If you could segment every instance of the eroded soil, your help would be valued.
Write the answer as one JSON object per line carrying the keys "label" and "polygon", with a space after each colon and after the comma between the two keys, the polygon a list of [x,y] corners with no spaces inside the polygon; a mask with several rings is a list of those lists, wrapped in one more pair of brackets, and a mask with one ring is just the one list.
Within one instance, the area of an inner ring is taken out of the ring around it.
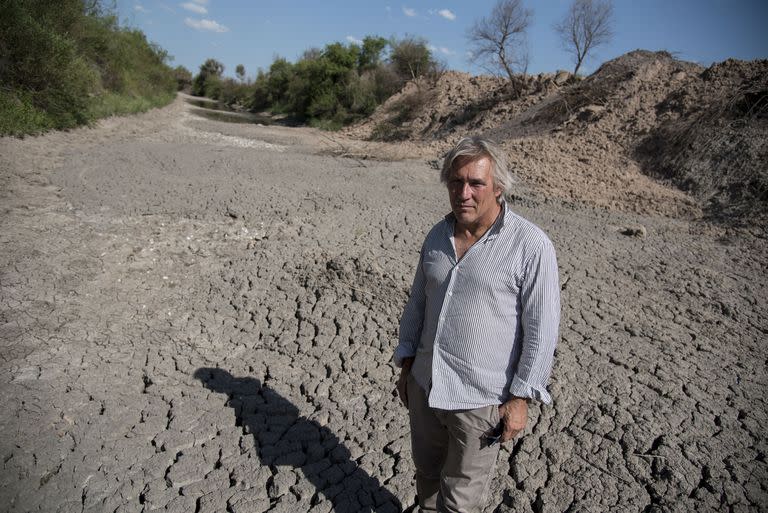
{"label": "eroded soil", "polygon": [[[395,370],[390,361],[399,321],[423,236],[446,210],[446,197],[428,157],[405,146],[370,145],[303,129],[230,125],[193,117],[181,100],[167,108],[136,117],[108,119],[94,128],[18,140],[0,139],[2,202],[0,261],[0,412],[2,468],[0,502],[4,511],[394,512],[414,507],[414,495],[406,413],[394,395]],[[534,407],[526,435],[503,449],[487,511],[745,511],[766,508],[766,335],[768,329],[766,240],[697,222],[622,213],[548,200],[521,187],[512,208],[544,228],[558,249],[563,295],[563,318],[552,383],[553,406]]]}

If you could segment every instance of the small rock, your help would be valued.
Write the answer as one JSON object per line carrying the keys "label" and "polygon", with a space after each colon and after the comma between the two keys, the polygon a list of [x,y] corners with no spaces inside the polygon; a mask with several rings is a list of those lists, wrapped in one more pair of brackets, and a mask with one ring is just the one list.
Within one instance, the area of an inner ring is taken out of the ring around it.
{"label": "small rock", "polygon": [[647,232],[646,228],[642,225],[638,225],[636,226],[630,226],[624,227],[620,229],[620,233],[624,235],[637,237],[640,238],[644,238],[647,236]]}
{"label": "small rock", "polygon": [[556,85],[561,86],[565,84],[571,77],[571,73],[564,70],[558,70],[554,76],[553,81]]}
{"label": "small rock", "polygon": [[187,486],[203,479],[208,469],[205,468],[205,460],[201,454],[194,453],[190,455],[182,454],[177,461],[170,468],[165,477],[168,486],[176,488]]}
{"label": "small rock", "polygon": [[591,104],[583,107],[578,111],[576,116],[578,120],[583,121],[594,121],[600,119],[600,118],[605,110],[604,106]]}
{"label": "small rock", "polygon": [[292,470],[284,469],[279,471],[274,475],[268,486],[268,494],[271,499],[276,499],[290,492],[290,487],[296,484],[296,475]]}
{"label": "small rock", "polygon": [[254,492],[254,490],[241,490],[234,493],[228,501],[228,509],[235,513],[261,513],[269,510],[271,504],[269,499]]}

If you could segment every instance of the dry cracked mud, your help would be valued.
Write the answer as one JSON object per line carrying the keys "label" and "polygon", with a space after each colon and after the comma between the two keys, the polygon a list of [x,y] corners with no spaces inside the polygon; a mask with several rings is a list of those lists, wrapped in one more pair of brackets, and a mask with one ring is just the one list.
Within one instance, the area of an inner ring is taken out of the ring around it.
{"label": "dry cracked mud", "polygon": [[[96,512],[393,512],[414,509],[414,492],[406,414],[394,395],[395,370],[390,359],[422,236],[445,211],[447,198],[428,159],[382,160],[339,157],[340,149],[356,144],[308,130],[222,124],[193,117],[180,100],[167,108],[135,117],[106,120],[94,128],[18,140],[0,139],[1,216],[0,221],[0,348],[1,508],[5,511]],[[768,421],[765,401],[768,263],[765,239],[698,222],[622,213],[528,196],[522,187],[512,207],[548,231],[558,250],[563,296],[563,318],[552,383],[553,405],[534,408],[526,434],[503,449],[486,511],[753,511],[768,508],[765,425]]]}

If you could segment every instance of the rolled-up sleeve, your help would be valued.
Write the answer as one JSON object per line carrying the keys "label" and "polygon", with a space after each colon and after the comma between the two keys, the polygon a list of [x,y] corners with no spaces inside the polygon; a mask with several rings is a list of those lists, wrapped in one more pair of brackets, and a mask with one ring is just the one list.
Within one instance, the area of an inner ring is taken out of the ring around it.
{"label": "rolled-up sleeve", "polygon": [[560,316],[560,291],[557,262],[554,248],[550,240],[545,240],[540,248],[528,262],[520,293],[523,340],[520,359],[509,390],[513,396],[531,398],[547,403],[551,403],[551,397],[547,390],[547,386],[551,372],[558,335]]}
{"label": "rolled-up sleeve", "polygon": [[415,356],[421,335],[424,319],[424,313],[426,297],[425,294],[425,279],[423,271],[423,256],[424,248],[422,247],[419,260],[410,292],[410,295],[401,318],[399,329],[399,343],[395,350],[393,359],[396,366],[401,368],[403,359]]}

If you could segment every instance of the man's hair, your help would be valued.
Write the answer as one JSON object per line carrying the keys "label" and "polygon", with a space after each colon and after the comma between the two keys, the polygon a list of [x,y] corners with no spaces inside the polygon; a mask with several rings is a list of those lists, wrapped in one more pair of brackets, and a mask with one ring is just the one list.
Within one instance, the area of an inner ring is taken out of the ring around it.
{"label": "man's hair", "polygon": [[446,154],[440,174],[440,179],[442,183],[446,184],[456,162],[460,158],[465,158],[471,161],[486,157],[491,161],[491,170],[494,186],[501,189],[502,193],[499,197],[499,203],[503,197],[510,193],[515,180],[508,166],[506,157],[504,153],[494,141],[477,136],[463,138]]}

